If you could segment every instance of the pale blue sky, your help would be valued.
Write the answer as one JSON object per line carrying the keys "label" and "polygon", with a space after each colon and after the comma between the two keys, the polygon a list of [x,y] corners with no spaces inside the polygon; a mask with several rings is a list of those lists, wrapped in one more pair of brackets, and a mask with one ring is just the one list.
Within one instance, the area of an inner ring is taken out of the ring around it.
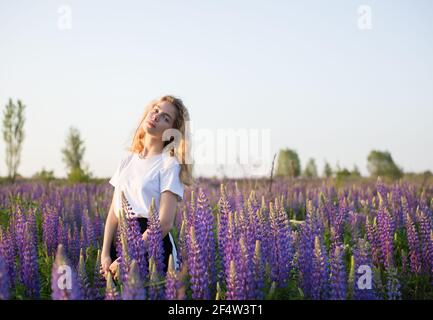
{"label": "pale blue sky", "polygon": [[[433,170],[433,1],[376,0],[354,1],[347,0],[317,1],[70,1],[0,1],[0,106],[2,110],[10,97],[14,99],[20,98],[27,106],[25,132],[20,173],[29,176],[42,168],[53,169],[58,176],[65,176],[65,170],[60,151],[64,144],[67,131],[71,125],[78,127],[86,144],[85,160],[96,176],[110,177],[121,155],[122,149],[137,123],[145,105],[153,98],[166,93],[174,94],[182,98],[190,111],[194,128],[240,128],[271,129],[271,152],[287,147],[297,150],[303,165],[311,157],[315,158],[320,173],[326,158],[333,167],[338,163],[351,169],[355,163],[366,174],[366,159],[370,149],[389,150],[398,164],[408,171]],[[361,5],[370,5],[372,12],[372,30],[359,30],[357,9]],[[71,29],[59,29],[59,8],[63,5],[71,6]],[[4,142],[0,139],[0,175],[5,175]],[[211,175],[216,171],[214,167],[197,167],[197,174]],[[237,168],[227,168],[228,175],[242,172]]]}

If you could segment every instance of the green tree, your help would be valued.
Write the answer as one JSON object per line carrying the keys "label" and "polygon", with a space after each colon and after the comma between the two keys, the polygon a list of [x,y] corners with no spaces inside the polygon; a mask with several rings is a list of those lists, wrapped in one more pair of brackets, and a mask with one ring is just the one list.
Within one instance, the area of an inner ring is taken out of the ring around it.
{"label": "green tree", "polygon": [[354,165],[354,167],[351,173],[351,176],[356,177],[361,177],[361,174],[358,167],[356,166],[358,165]]}
{"label": "green tree", "polygon": [[333,173],[333,171],[330,165],[326,160],[325,162],[324,170],[323,172],[323,176],[327,178],[332,177]]}
{"label": "green tree", "polygon": [[66,146],[63,150],[62,148],[63,160],[65,163],[68,170],[68,180],[72,182],[83,182],[87,181],[91,178],[91,174],[89,171],[87,166],[83,169],[83,159],[85,151],[84,141],[81,138],[78,129],[71,127],[67,136],[66,141]]}
{"label": "green tree", "polygon": [[382,151],[372,150],[368,156],[367,161],[368,161],[367,168],[369,172],[372,177],[382,176],[397,179],[403,176],[403,170],[396,165],[391,155],[388,151]]}
{"label": "green tree", "polygon": [[278,158],[277,166],[275,176],[283,176],[296,177],[300,175],[301,171],[301,167],[299,158],[297,153],[295,150],[287,149],[283,149],[285,150],[280,150]]}
{"label": "green tree", "polygon": [[357,166],[355,164],[353,170],[351,171],[344,167],[342,169],[339,164],[337,164],[335,174],[337,180],[342,180],[348,178],[357,178],[361,177],[360,171],[359,170]]}
{"label": "green tree", "polygon": [[317,172],[317,168],[315,162],[316,161],[312,158],[311,157],[308,161],[304,170],[304,176],[310,178],[314,178],[318,176]]}
{"label": "green tree", "polygon": [[342,168],[338,167],[335,174],[336,175],[336,179],[339,180],[351,177],[352,173],[346,168]]}
{"label": "green tree", "polygon": [[24,112],[25,106],[19,99],[15,105],[10,98],[9,101],[5,108],[3,115],[3,136],[6,146],[6,164],[8,172],[8,178],[14,182],[17,176],[17,171],[20,163],[22,146],[24,138],[24,122],[25,124]]}
{"label": "green tree", "polygon": [[53,170],[46,170],[43,166],[42,170],[36,173],[32,176],[33,179],[46,181],[47,182],[51,181],[55,179],[54,172]]}

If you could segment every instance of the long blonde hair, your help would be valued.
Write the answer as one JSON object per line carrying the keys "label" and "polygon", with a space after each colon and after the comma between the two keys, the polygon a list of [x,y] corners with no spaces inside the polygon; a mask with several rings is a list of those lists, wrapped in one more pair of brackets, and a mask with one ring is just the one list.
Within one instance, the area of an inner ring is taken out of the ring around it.
{"label": "long blonde hair", "polygon": [[[138,153],[142,151],[144,147],[142,140],[146,133],[142,126],[144,120],[151,109],[159,102],[167,101],[175,107],[176,111],[176,115],[173,128],[179,130],[181,134],[181,138],[177,148],[170,149],[170,156],[176,157],[180,164],[181,168],[179,176],[182,183],[189,187],[195,182],[192,173],[192,164],[189,157],[190,147],[191,141],[186,123],[190,118],[188,111],[181,99],[170,95],[165,95],[153,100],[146,106],[137,128],[134,134],[131,145],[128,149],[129,151]],[[172,141],[172,140],[164,142],[164,148]]]}

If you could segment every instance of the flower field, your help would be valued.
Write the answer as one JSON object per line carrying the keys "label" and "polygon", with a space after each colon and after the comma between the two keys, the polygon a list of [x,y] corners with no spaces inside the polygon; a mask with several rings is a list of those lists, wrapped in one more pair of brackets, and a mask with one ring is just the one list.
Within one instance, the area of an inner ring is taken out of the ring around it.
{"label": "flower field", "polygon": [[[108,183],[63,185],[53,182],[47,184],[34,182],[0,186],[0,299],[225,299],[229,300],[262,299],[433,299],[433,187],[403,180],[391,183],[376,181],[357,181],[350,185],[338,185],[331,181],[285,180],[274,181],[271,193],[267,181],[220,181],[213,179],[199,179],[193,189],[188,189],[181,205],[172,235],[177,244],[179,268],[175,269],[173,259],[169,261],[168,271],[164,273],[162,235],[157,212],[151,207],[148,242],[144,244],[137,224],[128,219],[119,219],[117,251],[121,253],[120,267],[116,277],[103,278],[99,273],[100,259],[105,219],[111,204],[113,189]],[[127,199],[123,200],[124,213],[128,212]]]}

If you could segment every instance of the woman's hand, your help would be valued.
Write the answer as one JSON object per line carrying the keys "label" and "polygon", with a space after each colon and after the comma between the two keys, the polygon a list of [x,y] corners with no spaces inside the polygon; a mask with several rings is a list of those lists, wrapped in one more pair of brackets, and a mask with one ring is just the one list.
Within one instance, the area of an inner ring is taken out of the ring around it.
{"label": "woman's hand", "polygon": [[117,273],[119,266],[119,259],[121,258],[117,258],[114,262],[113,261],[109,267],[109,271],[110,271],[112,275],[114,280],[117,280],[118,271]]}
{"label": "woman's hand", "polygon": [[110,272],[110,267],[112,263],[111,257],[109,256],[102,256],[101,259],[101,265],[100,272],[106,279],[108,272]]}

